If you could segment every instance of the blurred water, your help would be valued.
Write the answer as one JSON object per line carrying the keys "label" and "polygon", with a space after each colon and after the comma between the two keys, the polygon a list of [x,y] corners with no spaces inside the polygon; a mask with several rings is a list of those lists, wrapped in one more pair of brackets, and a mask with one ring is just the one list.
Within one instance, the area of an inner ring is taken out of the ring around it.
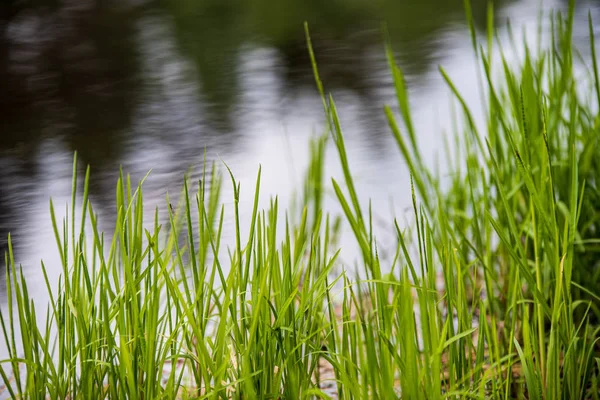
{"label": "blurred water", "polygon": [[[300,186],[308,155],[308,138],[323,131],[323,112],[314,81],[304,39],[303,20],[309,22],[323,83],[336,99],[358,188],[365,203],[371,197],[377,217],[384,219],[393,214],[401,219],[409,201],[408,173],[400,158],[382,111],[383,104],[396,105],[383,49],[381,23],[386,22],[394,49],[407,76],[419,140],[430,162],[443,162],[443,137],[452,127],[450,96],[436,68],[443,64],[471,106],[481,115],[476,69],[461,0],[380,1],[356,0],[289,0],[274,2],[263,0],[52,1],[36,0],[25,2],[4,0],[0,9],[0,249],[4,254],[7,234],[11,233],[15,256],[33,286],[43,284],[39,266],[42,258],[55,278],[60,271],[49,215],[50,196],[61,211],[69,200],[73,151],[77,151],[82,165],[92,165],[90,198],[101,219],[101,228],[110,229],[115,217],[113,196],[120,166],[137,181],[152,169],[144,191],[148,208],[163,206],[166,193],[178,194],[184,174],[191,167],[197,175],[206,150],[208,160],[225,160],[243,186],[242,215],[250,213],[252,190],[259,164],[263,167],[263,204],[276,192],[284,206]],[[495,19],[502,37],[506,18],[534,33],[540,7],[562,8],[565,2],[495,0]],[[479,31],[485,29],[486,2],[474,2],[474,15]],[[339,175],[338,159],[329,151],[327,175]],[[586,30],[576,28],[575,38],[587,42]],[[223,200],[231,205],[230,185],[226,182]],[[0,303],[6,303],[2,270],[0,288]],[[587,8],[576,15],[586,27]],[[335,210],[335,201],[329,193],[325,206]],[[230,209],[225,232],[231,232]]]}

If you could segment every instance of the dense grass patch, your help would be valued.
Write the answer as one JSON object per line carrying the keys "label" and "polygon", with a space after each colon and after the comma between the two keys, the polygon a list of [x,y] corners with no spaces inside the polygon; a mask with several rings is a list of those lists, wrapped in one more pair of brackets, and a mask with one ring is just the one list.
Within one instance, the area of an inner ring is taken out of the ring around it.
{"label": "dense grass patch", "polygon": [[[450,180],[441,180],[422,161],[402,73],[387,47],[402,122],[388,107],[384,109],[401,154],[413,176],[412,191],[415,224],[410,233],[391,220],[389,229],[398,236],[396,255],[392,260],[380,260],[370,205],[359,203],[333,97],[325,95],[308,35],[307,39],[328,124],[328,135],[312,141],[301,218],[286,214],[275,197],[267,209],[259,210],[260,170],[257,175],[253,213],[249,221],[240,221],[238,205],[241,188],[232,173],[228,176],[234,188],[235,245],[226,251],[221,250],[224,209],[219,197],[222,178],[213,165],[198,183],[185,182],[179,207],[171,208],[167,198],[168,223],[160,224],[157,210],[152,224],[144,214],[143,186],[122,175],[116,190],[117,223],[108,237],[98,230],[97,216],[87,196],[89,173],[84,180],[82,199],[76,196],[78,186],[75,160],[71,212],[62,222],[52,216],[63,271],[59,284],[46,280],[50,303],[45,311],[34,307],[27,284],[10,251],[7,255],[8,312],[0,314],[1,329],[10,358],[0,362],[6,392],[16,398],[282,398],[537,398],[552,399],[599,398],[599,359],[598,334],[600,281],[599,250],[600,199],[597,182],[600,171],[599,121],[600,85],[592,38],[592,61],[586,76],[591,85],[577,85],[574,63],[577,53],[572,46],[573,3],[567,15],[552,15],[551,47],[528,50],[519,66],[492,57],[494,30],[491,6],[487,40],[481,48],[473,30],[473,46],[482,68],[481,84],[486,92],[487,125],[478,128],[469,109],[444,70],[440,70],[458,100],[463,126],[455,132],[456,163],[449,164]],[[337,229],[332,217],[321,210],[325,182],[324,167],[326,141],[333,140],[344,178],[331,184],[361,253],[359,279],[336,271],[340,251],[333,244]]]}

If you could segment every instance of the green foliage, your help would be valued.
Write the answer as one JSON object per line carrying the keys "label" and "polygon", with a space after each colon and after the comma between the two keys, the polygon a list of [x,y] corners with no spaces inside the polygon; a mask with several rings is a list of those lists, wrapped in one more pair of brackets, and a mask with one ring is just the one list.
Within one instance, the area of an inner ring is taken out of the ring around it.
{"label": "green foliage", "polygon": [[[330,134],[313,141],[299,219],[282,211],[275,197],[266,209],[259,209],[260,169],[253,190],[254,200],[250,221],[240,221],[239,201],[242,188],[229,170],[234,197],[235,244],[226,252],[222,247],[225,206],[219,200],[222,178],[213,165],[194,189],[186,178],[178,207],[172,208],[167,197],[168,223],[161,224],[156,210],[150,223],[144,209],[142,181],[135,187],[123,173],[116,186],[116,226],[108,238],[98,230],[97,216],[88,198],[89,169],[79,201],[75,158],[71,210],[61,223],[50,206],[62,270],[57,289],[41,264],[50,300],[47,310],[41,310],[33,303],[27,283],[10,250],[6,257],[8,308],[0,317],[8,358],[0,361],[0,373],[11,398],[238,398],[383,398],[431,399],[442,398],[599,398],[598,306],[598,195],[599,157],[597,105],[589,101],[589,95],[600,100],[600,86],[592,38],[593,69],[588,73],[593,93],[581,93],[574,76],[574,50],[571,45],[573,3],[566,18],[555,14],[551,49],[529,49],[520,65],[510,66],[504,57],[493,60],[493,12],[489,7],[487,49],[481,48],[474,33],[473,47],[482,67],[488,112],[484,135],[448,74],[440,70],[460,106],[464,124],[455,133],[457,167],[451,165],[449,182],[443,182],[423,163],[403,76],[387,46],[402,124],[388,106],[384,109],[402,157],[412,174],[411,191],[415,218],[414,231],[404,231],[395,220],[389,226],[399,241],[393,261],[380,259],[370,206],[359,201],[334,99],[324,91],[307,28],[309,51]],[[325,148],[331,137],[343,170],[343,180],[331,182],[359,251],[357,279],[338,271],[341,250],[334,247],[338,223],[323,210]]]}

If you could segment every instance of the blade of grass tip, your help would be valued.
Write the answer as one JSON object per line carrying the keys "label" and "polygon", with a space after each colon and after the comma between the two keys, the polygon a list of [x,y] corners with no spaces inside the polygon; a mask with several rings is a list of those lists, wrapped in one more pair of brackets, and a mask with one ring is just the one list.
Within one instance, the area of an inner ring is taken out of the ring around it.
{"label": "blade of grass tip", "polygon": [[[81,221],[80,231],[78,240],[80,247],[86,246],[85,237],[85,228],[87,216],[88,203],[89,199],[89,187],[90,169],[89,165],[86,169],[86,172],[84,182],[84,190],[82,202]],[[88,292],[90,295],[92,292],[92,284],[90,274],[90,267],[89,269],[86,264],[83,269],[84,274]],[[83,262],[87,264],[87,254],[83,251]]]}
{"label": "blade of grass tip", "polygon": [[426,168],[425,168],[420,160],[417,156],[413,156],[409,150],[405,140],[401,133],[394,116],[389,106],[385,106],[384,109],[390,127],[402,154],[405,162],[408,164],[409,170],[415,178],[418,191],[429,210],[430,205],[428,192],[427,189],[431,184],[431,180]]}
{"label": "blade of grass tip", "polygon": [[61,239],[56,216],[52,199],[50,199],[49,204],[51,218],[53,229],[54,234],[61,261],[61,265],[64,266],[66,263],[66,255],[63,250],[64,246]]}
{"label": "blade of grass tip", "polygon": [[134,213],[133,209],[134,205],[134,199],[132,193],[132,187],[131,178],[128,173],[125,180],[126,184],[125,192],[127,205],[125,219],[125,225],[127,232],[127,252],[128,262],[131,264],[133,254],[134,242],[134,225],[133,221]]}
{"label": "blade of grass tip", "polygon": [[222,161],[228,171],[233,186],[234,202],[234,215],[236,231],[236,249],[238,260],[236,261],[240,264],[239,273],[240,271],[239,281],[240,285],[243,281],[243,277],[241,275],[243,271],[241,267],[242,258],[241,239],[241,235],[239,215],[240,184],[240,183],[236,181],[232,171],[226,163]]}
{"label": "blade of grass tip", "polygon": [[[188,180],[187,176],[184,176],[184,182],[185,212],[187,231],[188,241],[190,248],[190,256],[192,272],[195,284],[198,284],[199,276],[198,263],[194,240],[190,201],[189,195]],[[199,237],[199,241],[203,240]]]}
{"label": "blade of grass tip", "polygon": [[493,37],[495,29],[494,22],[494,1],[488,0],[487,5],[486,35],[487,41],[487,61],[491,66],[492,59],[493,41]]}
{"label": "blade of grass tip", "polygon": [[593,66],[594,82],[596,92],[597,102],[597,107],[600,107],[600,81],[598,71],[598,64],[596,54],[595,43],[594,26],[592,21],[591,10],[588,10],[588,24],[590,40],[590,46],[592,62]]}
{"label": "blade of grass tip", "polygon": [[477,54],[477,42],[475,26],[472,11],[471,0],[463,0],[463,5],[465,10],[465,14],[468,25],[472,44],[475,54]]}
{"label": "blade of grass tip", "polygon": [[213,162],[211,167],[210,186],[209,195],[209,199],[208,216],[210,216],[209,220],[211,224],[209,227],[213,228],[214,224],[219,213],[220,203],[220,199],[222,180],[221,175],[217,171],[216,162]]}
{"label": "blade of grass tip", "polygon": [[354,210],[356,220],[362,231],[366,233],[366,227],[363,219],[363,215],[358,198],[358,196],[351,173],[342,131],[335,103],[332,96],[329,96],[330,110],[330,115],[335,128],[336,138],[336,143],[340,157],[345,180]]}
{"label": "blade of grass tip", "polygon": [[295,267],[299,265],[299,262],[304,253],[306,249],[306,229],[308,214],[308,208],[304,206],[302,215],[299,226],[294,229],[296,230],[295,235],[293,249],[293,266]]}
{"label": "blade of grass tip", "polygon": [[[239,209],[240,187],[240,183],[237,183],[232,171],[226,163],[222,160],[223,163],[228,171],[233,186],[234,204],[234,215],[236,248],[235,250],[237,259],[234,263],[232,260],[231,271],[233,274],[237,269],[237,284],[241,298],[239,299],[242,305],[239,309],[240,315],[240,320],[243,325],[237,329],[238,335],[237,339],[239,346],[243,346],[246,342],[246,335],[244,335],[240,332],[246,330],[245,325],[247,323],[246,316],[245,296],[246,292],[246,287],[239,287],[244,281],[244,271],[242,267],[241,229],[240,228]],[[232,303],[231,308],[234,319],[237,319],[236,305]],[[232,290],[236,290],[233,287]]]}
{"label": "blade of grass tip", "polygon": [[[221,283],[221,287],[225,287],[226,283],[226,280],[221,263],[219,258],[220,242],[222,236],[222,232],[224,219],[224,205],[222,205],[219,219],[219,224],[216,232],[213,236],[212,234],[208,235],[209,244],[213,253],[213,274],[216,269],[218,272]],[[202,212],[205,224],[209,225],[209,218],[205,209]]]}
{"label": "blade of grass tip", "polygon": [[411,143],[413,154],[420,163],[420,154],[417,143],[415,131],[410,110],[410,106],[408,96],[405,79],[403,72],[397,65],[391,44],[391,40],[387,29],[384,25],[384,34],[385,50],[389,67],[392,73],[393,81],[399,108],[408,132]]}
{"label": "blade of grass tip", "polygon": [[479,151],[482,153],[484,152],[483,144],[480,136],[473,116],[471,111],[468,106],[463,96],[461,95],[456,86],[443,67],[439,66],[439,70],[444,80],[449,87],[451,91],[459,102],[469,125],[470,130],[477,143]]}
{"label": "blade of grass tip", "polygon": [[566,24],[566,30],[565,34],[563,38],[565,42],[566,47],[564,50],[566,53],[565,57],[568,59],[568,67],[569,67],[564,76],[567,77],[572,77],[572,62],[573,40],[573,30],[575,7],[576,0],[569,0],[568,9],[568,14]]}
{"label": "blade of grass tip", "polygon": [[318,70],[316,59],[309,31],[308,22],[304,22],[305,35],[308,49],[314,76],[316,85],[320,95],[323,105],[324,110],[327,115],[328,112],[327,100],[326,98],[322,82],[319,75]]}
{"label": "blade of grass tip", "polygon": [[90,166],[86,167],[86,172],[84,182],[84,190],[82,204],[81,226],[80,227],[79,241],[82,242],[85,236],[85,228],[86,216],[88,204],[89,190]]}
{"label": "blade of grass tip", "polygon": [[166,195],[166,204],[169,204],[169,207],[167,208],[169,221],[173,228],[170,234],[176,257],[176,266],[178,264],[181,275],[181,279],[183,287],[182,295],[186,295],[187,303],[189,304],[193,303],[191,295],[192,291],[189,287],[189,283],[184,268],[185,264],[183,260],[182,250],[181,250],[178,239],[179,230],[176,226],[176,216],[173,211],[168,193]]}
{"label": "blade of grass tip", "polygon": [[75,255],[76,248],[75,243],[75,220],[77,185],[77,152],[74,152],[72,171],[72,182],[71,205],[71,242],[73,246],[73,258],[75,261],[76,253]]}
{"label": "blade of grass tip", "polygon": [[[206,181],[206,167],[207,163],[206,158],[206,146],[204,152],[204,158],[201,179],[198,180],[198,190],[195,198],[196,200],[196,208],[198,215],[198,219],[199,251],[198,257],[199,259],[200,268],[204,271],[204,267],[206,262],[207,251],[206,246],[206,228],[210,227],[205,226],[202,215],[206,206],[206,187],[205,189]],[[203,272],[201,276],[204,276]]]}
{"label": "blade of grass tip", "polygon": [[260,188],[261,180],[262,166],[259,166],[259,170],[257,175],[255,189],[255,195],[253,205],[253,209],[250,228],[248,241],[246,247],[245,280],[243,283],[243,287],[246,287],[248,278],[250,273],[250,265],[252,252],[254,241],[258,211]]}
{"label": "blade of grass tip", "polygon": [[341,189],[336,181],[332,177],[332,184],[337,197],[357,240],[366,261],[369,257],[369,246],[367,238],[365,237],[364,230],[362,230],[360,225],[355,218],[349,205]]}

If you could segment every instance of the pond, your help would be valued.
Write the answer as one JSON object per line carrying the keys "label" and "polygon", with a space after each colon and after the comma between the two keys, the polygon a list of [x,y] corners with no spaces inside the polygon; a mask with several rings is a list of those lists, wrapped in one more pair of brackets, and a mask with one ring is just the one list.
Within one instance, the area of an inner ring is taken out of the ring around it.
{"label": "pond", "polygon": [[[391,214],[401,218],[409,204],[409,175],[386,122],[383,105],[397,106],[384,51],[382,27],[385,23],[398,63],[406,74],[419,140],[431,162],[443,166],[444,134],[452,130],[452,99],[437,69],[442,64],[468,102],[482,114],[475,59],[466,25],[462,0],[380,1],[362,0],[189,0],[67,1],[37,0],[26,2],[8,0],[0,6],[0,250],[5,253],[10,232],[16,259],[33,287],[44,285],[39,267],[42,258],[53,275],[61,272],[49,214],[50,196],[59,211],[69,202],[73,153],[77,150],[82,172],[88,163],[91,167],[90,200],[101,218],[101,228],[109,230],[115,219],[114,196],[120,165],[136,182],[152,170],[145,185],[144,198],[150,210],[155,206],[164,207],[166,194],[178,195],[186,170],[197,176],[205,155],[209,161],[226,162],[243,186],[242,213],[250,214],[253,184],[260,164],[263,170],[261,200],[278,193],[284,206],[301,184],[308,157],[309,138],[324,132],[324,117],[307,50],[302,22],[309,23],[322,80],[337,101],[352,166],[363,200],[372,199],[376,215],[384,219]],[[494,15],[500,38],[506,36],[506,20],[535,34],[540,8],[565,8],[567,1],[495,0]],[[587,9],[594,4],[578,7],[576,39],[587,44]],[[486,32],[486,2],[474,1],[473,14],[479,34]],[[326,168],[328,175],[340,174],[337,157],[330,151]],[[225,181],[224,202],[231,205],[231,185]],[[6,304],[4,281],[0,285],[0,304]],[[335,208],[333,195],[328,195],[327,206]],[[230,213],[225,225],[231,227]]]}

